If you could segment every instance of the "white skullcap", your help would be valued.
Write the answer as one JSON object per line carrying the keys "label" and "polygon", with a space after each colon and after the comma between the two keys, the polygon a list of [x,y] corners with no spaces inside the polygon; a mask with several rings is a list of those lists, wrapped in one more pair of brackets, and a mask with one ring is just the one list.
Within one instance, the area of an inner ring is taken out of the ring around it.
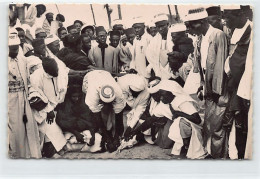
{"label": "white skullcap", "polygon": [[202,8],[191,9],[189,10],[187,15],[185,16],[184,20],[185,22],[190,21],[198,20],[203,19],[208,17],[207,10],[206,12],[205,8],[201,7]]}
{"label": "white skullcap", "polygon": [[143,23],[145,24],[145,21],[143,17],[141,16],[133,18],[132,24]]}
{"label": "white skullcap", "polygon": [[221,9],[222,11],[227,10],[237,10],[241,9],[240,5],[221,5]]}
{"label": "white skullcap", "polygon": [[113,87],[110,86],[110,85],[106,85],[102,87],[99,94],[100,96],[100,98],[103,102],[108,103],[112,102],[115,98],[115,93]]}
{"label": "white skullcap", "polygon": [[155,16],[154,19],[154,23],[156,23],[162,21],[168,21],[169,19],[167,15],[165,14],[159,14]]}
{"label": "white skullcap", "polygon": [[60,40],[55,34],[51,34],[53,35],[49,35],[45,40],[44,38],[45,42],[46,46],[47,45],[53,42],[58,40],[59,42]]}
{"label": "white skullcap", "polygon": [[182,23],[176,23],[178,24],[173,24],[169,29],[170,33],[177,32],[181,32],[186,31],[186,26]]}
{"label": "white skullcap", "polygon": [[129,82],[128,80],[129,86],[133,91],[138,92],[142,91],[146,88],[147,84],[144,77],[140,75],[136,74],[129,74]]}
{"label": "white skullcap", "polygon": [[18,36],[18,33],[16,29],[10,29],[9,33],[8,44],[10,46],[16,45],[20,45],[21,41],[20,43],[20,40]]}
{"label": "white skullcap", "polygon": [[124,25],[122,20],[120,19],[116,19],[112,22],[111,26],[112,24],[112,27],[116,25]]}
{"label": "white skullcap", "polygon": [[170,80],[161,80],[160,83],[152,87],[148,88],[148,92],[151,93],[155,93],[159,91],[161,89],[167,91],[172,92],[172,94],[176,96],[181,95],[182,95],[186,94],[183,89],[177,82]]}

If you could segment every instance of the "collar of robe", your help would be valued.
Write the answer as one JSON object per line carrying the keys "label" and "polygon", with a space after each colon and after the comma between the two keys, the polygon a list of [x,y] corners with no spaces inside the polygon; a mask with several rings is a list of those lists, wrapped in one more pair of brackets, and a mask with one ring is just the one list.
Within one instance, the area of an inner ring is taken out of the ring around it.
{"label": "collar of robe", "polygon": [[106,44],[99,44],[98,47],[101,48],[107,48],[109,46]]}

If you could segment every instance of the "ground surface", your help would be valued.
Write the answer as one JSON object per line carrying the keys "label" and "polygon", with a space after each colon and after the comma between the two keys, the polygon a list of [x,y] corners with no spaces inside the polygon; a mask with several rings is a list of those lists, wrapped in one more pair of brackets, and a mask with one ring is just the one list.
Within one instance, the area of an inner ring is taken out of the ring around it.
{"label": "ground surface", "polygon": [[134,148],[126,149],[123,150],[119,153],[115,152],[111,153],[107,152],[99,153],[73,152],[67,153],[61,158],[72,159],[89,159],[93,158],[98,159],[98,158],[103,159],[149,159],[169,159],[173,158],[169,156],[171,149],[163,149],[156,145],[151,145],[147,143],[142,143],[144,144],[138,144],[133,147]]}

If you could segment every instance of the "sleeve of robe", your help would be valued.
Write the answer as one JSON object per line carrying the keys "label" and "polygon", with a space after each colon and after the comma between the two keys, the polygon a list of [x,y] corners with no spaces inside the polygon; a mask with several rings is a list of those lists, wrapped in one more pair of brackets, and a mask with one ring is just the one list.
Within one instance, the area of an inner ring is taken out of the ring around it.
{"label": "sleeve of robe", "polygon": [[31,5],[29,8],[25,18],[25,23],[31,26],[32,27],[35,23],[37,12],[37,10],[35,6]]}
{"label": "sleeve of robe", "polygon": [[138,101],[136,105],[134,104],[135,106],[133,110],[134,110],[134,111],[131,117],[132,118],[130,123],[129,124],[129,125],[132,129],[136,124],[140,118],[141,116],[144,112],[148,104],[149,96],[150,96],[148,92],[146,90],[139,94],[139,95],[136,99],[136,101]]}
{"label": "sleeve of robe", "polygon": [[208,81],[212,83],[211,84],[212,92],[217,94],[222,95],[223,91],[224,77],[224,67],[225,61],[227,57],[227,50],[228,50],[227,46],[227,42],[225,34],[221,31],[219,31],[216,33],[214,49],[215,51],[215,65],[207,69],[211,71],[207,77],[208,77]]}
{"label": "sleeve of robe", "polygon": [[94,57],[94,48],[92,47],[89,51],[88,57],[94,66],[96,66],[96,63]]}
{"label": "sleeve of robe", "polygon": [[100,98],[98,92],[94,86],[90,85],[88,85],[87,94],[86,92],[85,102],[89,108],[93,113],[97,113],[101,111],[102,107],[102,106],[99,105],[99,102]]}

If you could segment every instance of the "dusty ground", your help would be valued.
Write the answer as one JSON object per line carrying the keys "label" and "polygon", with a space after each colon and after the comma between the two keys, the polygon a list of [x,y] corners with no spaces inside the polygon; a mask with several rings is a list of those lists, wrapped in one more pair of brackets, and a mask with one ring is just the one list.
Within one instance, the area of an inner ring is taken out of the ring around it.
{"label": "dusty ground", "polygon": [[123,150],[119,153],[114,152],[112,153],[107,152],[101,153],[91,153],[75,152],[67,153],[61,158],[76,159],[88,159],[92,158],[99,159],[97,158],[104,159],[128,159],[148,159],[169,159],[173,158],[168,155],[170,153],[171,149],[163,149],[156,145],[151,145],[147,143],[142,143],[144,144],[138,144],[133,147],[134,148],[126,149]]}

